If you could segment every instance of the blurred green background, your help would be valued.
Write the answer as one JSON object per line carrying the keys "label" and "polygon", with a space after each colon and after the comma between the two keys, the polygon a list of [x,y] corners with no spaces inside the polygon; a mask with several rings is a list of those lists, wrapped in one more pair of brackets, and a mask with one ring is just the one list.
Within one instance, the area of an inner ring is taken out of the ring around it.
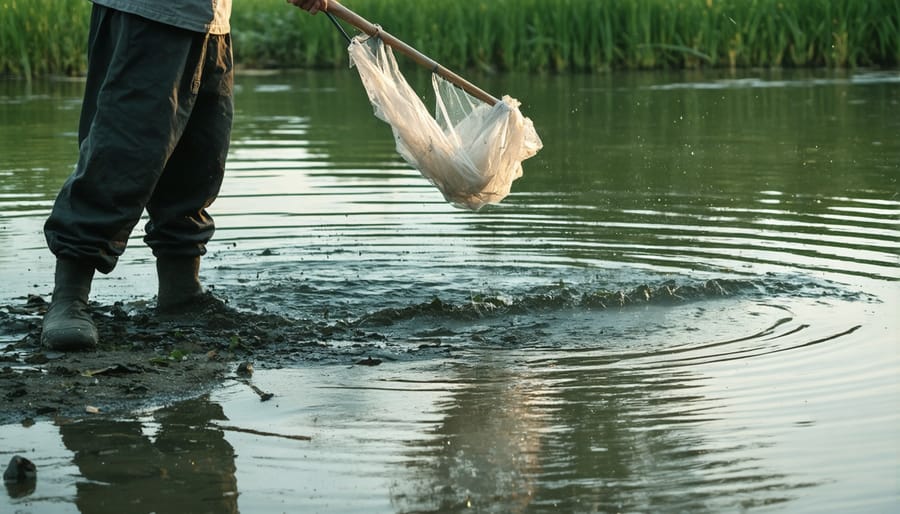
{"label": "blurred green background", "polygon": [[[346,0],[343,4],[449,67],[462,70],[546,72],[594,72],[618,69],[784,67],[895,67],[900,61],[900,2],[894,0],[431,0]],[[28,77],[47,74],[78,75],[85,71],[85,42],[91,5],[87,0],[0,0],[0,74]],[[236,59],[240,66],[256,68],[319,68],[347,66],[346,43],[324,15],[312,17],[280,0],[236,0],[232,20]]]}

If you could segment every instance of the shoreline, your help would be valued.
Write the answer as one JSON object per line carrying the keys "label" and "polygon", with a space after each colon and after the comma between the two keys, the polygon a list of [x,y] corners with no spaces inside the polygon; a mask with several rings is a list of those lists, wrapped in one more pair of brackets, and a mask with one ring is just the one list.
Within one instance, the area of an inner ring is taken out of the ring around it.
{"label": "shoreline", "polygon": [[[24,334],[20,340],[0,348],[0,424],[49,419],[77,418],[93,414],[121,415],[147,406],[193,398],[209,392],[235,373],[238,363],[260,359],[268,367],[280,367],[302,348],[319,347],[317,330],[308,323],[279,316],[239,311],[219,302],[208,302],[200,308],[175,316],[157,316],[153,308],[144,301],[103,305],[91,302],[92,315],[100,333],[100,344],[95,350],[80,352],[44,351],[40,346],[40,320],[48,304],[41,296],[30,296],[25,304],[5,306],[0,317],[0,335]],[[282,346],[290,346],[290,351],[282,352]]]}
{"label": "shoreline", "polygon": [[[640,2],[573,1],[562,5],[534,0],[508,0],[481,4],[478,9],[464,9],[454,2],[428,2],[411,9],[401,0],[373,0],[363,3],[347,2],[347,6],[453,70],[468,72],[473,70],[571,73],[593,73],[619,69],[685,69],[795,66],[801,68],[820,66],[851,69],[876,64],[894,68],[900,63],[896,6],[891,1],[809,0],[786,3],[778,1],[711,0],[678,4],[668,0],[644,0]],[[346,43],[325,16],[310,16],[293,7],[262,0],[235,2],[231,20],[236,62],[261,67],[339,68],[348,66]],[[89,24],[91,4],[79,0],[34,0],[12,4],[3,15],[8,22],[0,25],[0,70],[37,77],[49,71],[72,74],[86,68],[84,47]]]}

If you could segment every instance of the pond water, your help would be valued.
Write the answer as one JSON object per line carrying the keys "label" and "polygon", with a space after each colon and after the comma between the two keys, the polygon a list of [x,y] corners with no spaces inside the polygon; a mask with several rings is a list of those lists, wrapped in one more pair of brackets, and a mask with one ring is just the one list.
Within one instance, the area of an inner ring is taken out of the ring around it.
{"label": "pond water", "polygon": [[[758,511],[775,512],[887,512],[900,510],[900,194],[900,74],[889,72],[634,73],[587,76],[475,76],[480,87],[518,97],[546,144],[503,203],[474,213],[453,208],[394,152],[390,130],[373,116],[354,71],[239,74],[233,144],[224,189],[211,211],[219,227],[201,276],[237,308],[276,312],[296,319],[364,320],[387,337],[374,356],[384,361],[377,367],[353,366],[353,341],[331,340],[326,358],[297,351],[295,364],[274,370],[259,362],[253,382],[276,397],[265,404],[240,381],[228,382],[211,394],[116,419],[92,418],[73,424],[0,425],[0,459],[19,453],[38,463],[38,485],[27,494],[11,490],[0,499],[2,512],[586,512]],[[0,304],[13,304],[34,293],[50,296],[53,263],[40,231],[57,189],[74,165],[80,81],[11,82],[0,84]],[[153,261],[137,230],[117,270],[96,280],[94,299],[103,302],[149,298],[154,294]],[[308,442],[253,432],[309,436]],[[410,74],[424,93],[428,77]]]}

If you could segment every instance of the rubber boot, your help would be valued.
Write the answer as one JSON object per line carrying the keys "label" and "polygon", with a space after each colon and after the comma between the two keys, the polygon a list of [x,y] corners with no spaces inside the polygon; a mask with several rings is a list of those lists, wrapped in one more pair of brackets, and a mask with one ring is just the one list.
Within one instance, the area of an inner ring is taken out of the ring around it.
{"label": "rubber boot", "polygon": [[88,309],[88,299],[95,270],[93,266],[72,260],[58,259],[56,264],[54,289],[50,305],[44,317],[41,339],[42,346],[52,350],[63,351],[85,350],[96,347],[98,340],[98,334]]}
{"label": "rubber boot", "polygon": [[178,310],[203,296],[203,291],[199,279],[200,256],[196,257],[158,257],[157,262],[157,271],[159,283],[157,302],[157,311],[165,313],[171,313]]}

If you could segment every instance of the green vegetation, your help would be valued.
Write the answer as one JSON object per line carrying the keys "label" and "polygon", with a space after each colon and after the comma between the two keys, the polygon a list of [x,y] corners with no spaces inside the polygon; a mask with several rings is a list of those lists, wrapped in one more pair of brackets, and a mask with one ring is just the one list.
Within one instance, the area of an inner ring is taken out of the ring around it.
{"label": "green vegetation", "polygon": [[[893,0],[464,0],[346,0],[345,5],[453,69],[477,68],[521,71],[590,72],[609,69],[672,68],[709,66],[728,67],[773,67],[806,66],[849,67],[879,65],[892,66],[900,63],[900,2]],[[346,65],[344,45],[335,29],[322,16],[312,20],[303,13],[283,13],[280,3],[267,0],[244,0],[235,3],[234,26],[241,62],[248,65],[325,66]]]}
{"label": "green vegetation", "polygon": [[[897,66],[900,59],[900,2],[894,0],[418,0],[345,0],[346,5],[449,67],[507,71],[590,72],[613,69],[725,67],[828,67]],[[0,0],[0,72],[22,75],[82,73],[84,69],[84,50],[90,7],[86,0]],[[279,0],[235,0],[232,22],[238,63],[246,67],[331,67],[348,65],[344,41],[324,15],[311,17]]]}
{"label": "green vegetation", "polygon": [[0,0],[0,73],[29,77],[50,74],[79,74],[84,72],[86,65],[85,49],[90,17],[90,4],[83,0]]}

